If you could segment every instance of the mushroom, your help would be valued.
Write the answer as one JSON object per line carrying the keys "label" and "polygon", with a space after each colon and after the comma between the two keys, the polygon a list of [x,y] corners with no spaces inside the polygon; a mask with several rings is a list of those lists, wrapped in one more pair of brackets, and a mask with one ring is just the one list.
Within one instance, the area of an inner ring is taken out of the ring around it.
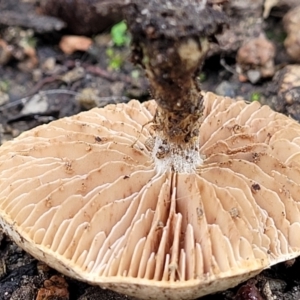
{"label": "mushroom", "polygon": [[201,92],[195,80],[199,64],[203,61],[207,48],[207,38],[218,30],[223,21],[221,12],[205,5],[206,1],[173,0],[162,4],[162,13],[157,15],[160,0],[140,0],[128,8],[128,24],[133,34],[133,58],[144,65],[150,81],[152,92],[156,100],[142,103],[133,100],[127,104],[108,105],[104,108],[97,108],[32,129],[0,147],[0,223],[17,244],[36,257],[68,276],[143,299],[191,299],[231,287],[276,263],[294,258],[300,254],[300,213],[298,204],[300,191],[300,125],[291,119],[255,102],[250,104],[232,99]]}
{"label": "mushroom", "polygon": [[299,209],[300,179],[300,125],[291,119],[255,102],[249,104],[209,93],[203,93],[204,119],[199,132],[199,154],[203,161],[191,172],[174,172],[169,168],[163,169],[150,144],[155,138],[155,131],[151,125],[157,106],[155,101],[140,103],[134,100],[126,104],[109,105],[104,108],[97,108],[38,127],[22,134],[17,138],[2,145],[0,149],[0,224],[16,243],[38,259],[71,277],[143,299],[191,299],[231,287],[275,264],[298,256],[300,252],[300,213]]}

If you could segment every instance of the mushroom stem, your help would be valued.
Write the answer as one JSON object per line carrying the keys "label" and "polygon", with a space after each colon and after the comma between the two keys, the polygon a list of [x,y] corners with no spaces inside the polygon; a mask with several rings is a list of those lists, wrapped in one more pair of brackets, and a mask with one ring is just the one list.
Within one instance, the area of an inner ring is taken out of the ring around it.
{"label": "mushroom stem", "polygon": [[132,36],[132,60],[144,67],[150,83],[151,92],[158,105],[153,124],[156,135],[153,156],[162,169],[170,168],[175,172],[191,172],[202,162],[199,152],[199,129],[202,123],[203,105],[203,99],[196,79],[200,64],[203,62],[208,49],[208,37],[219,30],[224,21],[223,13],[206,5],[206,1],[177,0],[162,2],[158,0],[139,0],[131,4],[125,13]]}
{"label": "mushroom stem", "polygon": [[148,42],[143,49],[145,69],[150,82],[151,91],[158,106],[153,122],[153,127],[157,135],[153,152],[153,157],[157,161],[156,165],[164,171],[170,167],[172,171],[189,172],[194,170],[202,161],[199,154],[199,130],[202,121],[203,105],[202,96],[198,85],[195,78],[199,65],[203,59],[208,45],[207,40],[200,41],[197,37],[193,37],[180,39],[176,41],[171,40]]}
{"label": "mushroom stem", "polygon": [[[161,132],[162,136],[166,137],[168,141],[180,144],[186,144],[199,133],[200,120],[203,110],[203,104],[199,86],[196,81],[196,75],[199,65],[203,59],[207,49],[208,42],[204,39],[202,43],[196,38],[189,38],[177,41],[164,41],[165,49],[149,43],[144,50],[144,56],[149,57],[148,61],[145,65],[146,72],[149,79],[152,93],[158,105],[157,112],[154,119],[154,127],[156,131]],[[159,56],[165,56],[159,62]]]}

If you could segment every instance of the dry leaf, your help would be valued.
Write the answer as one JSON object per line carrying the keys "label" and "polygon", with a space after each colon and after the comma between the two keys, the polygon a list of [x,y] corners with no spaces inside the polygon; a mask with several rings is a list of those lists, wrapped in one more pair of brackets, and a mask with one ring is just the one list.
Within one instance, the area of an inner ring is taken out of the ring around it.
{"label": "dry leaf", "polygon": [[87,51],[88,49],[92,44],[92,39],[89,38],[84,36],[80,36],[66,35],[67,36],[63,36],[59,44],[60,49],[66,54],[71,54],[77,51]]}

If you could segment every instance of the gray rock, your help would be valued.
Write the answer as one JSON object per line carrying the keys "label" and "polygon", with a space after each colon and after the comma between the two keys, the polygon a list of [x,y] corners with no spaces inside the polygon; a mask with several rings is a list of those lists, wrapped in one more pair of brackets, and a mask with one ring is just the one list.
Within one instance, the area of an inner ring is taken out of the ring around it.
{"label": "gray rock", "polygon": [[215,90],[216,94],[223,96],[226,96],[234,98],[236,95],[234,86],[229,82],[227,81],[222,81],[216,88]]}

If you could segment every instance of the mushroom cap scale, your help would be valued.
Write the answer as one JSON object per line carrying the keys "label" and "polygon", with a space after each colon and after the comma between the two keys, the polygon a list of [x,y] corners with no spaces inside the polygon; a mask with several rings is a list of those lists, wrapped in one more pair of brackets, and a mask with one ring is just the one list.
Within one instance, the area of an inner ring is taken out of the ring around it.
{"label": "mushroom cap scale", "polygon": [[94,109],[35,128],[2,145],[0,151],[0,223],[17,244],[33,255],[66,275],[143,299],[192,299],[233,286],[272,265],[298,256],[300,252],[300,218],[299,205],[300,183],[300,125],[291,119],[255,102],[250,104],[206,93],[204,97],[204,120],[200,130],[200,140],[199,151],[204,161],[191,173],[180,173],[158,170],[150,148],[146,148],[147,141],[156,138],[151,124],[156,108],[155,102],[151,101],[141,104],[137,101]]}

